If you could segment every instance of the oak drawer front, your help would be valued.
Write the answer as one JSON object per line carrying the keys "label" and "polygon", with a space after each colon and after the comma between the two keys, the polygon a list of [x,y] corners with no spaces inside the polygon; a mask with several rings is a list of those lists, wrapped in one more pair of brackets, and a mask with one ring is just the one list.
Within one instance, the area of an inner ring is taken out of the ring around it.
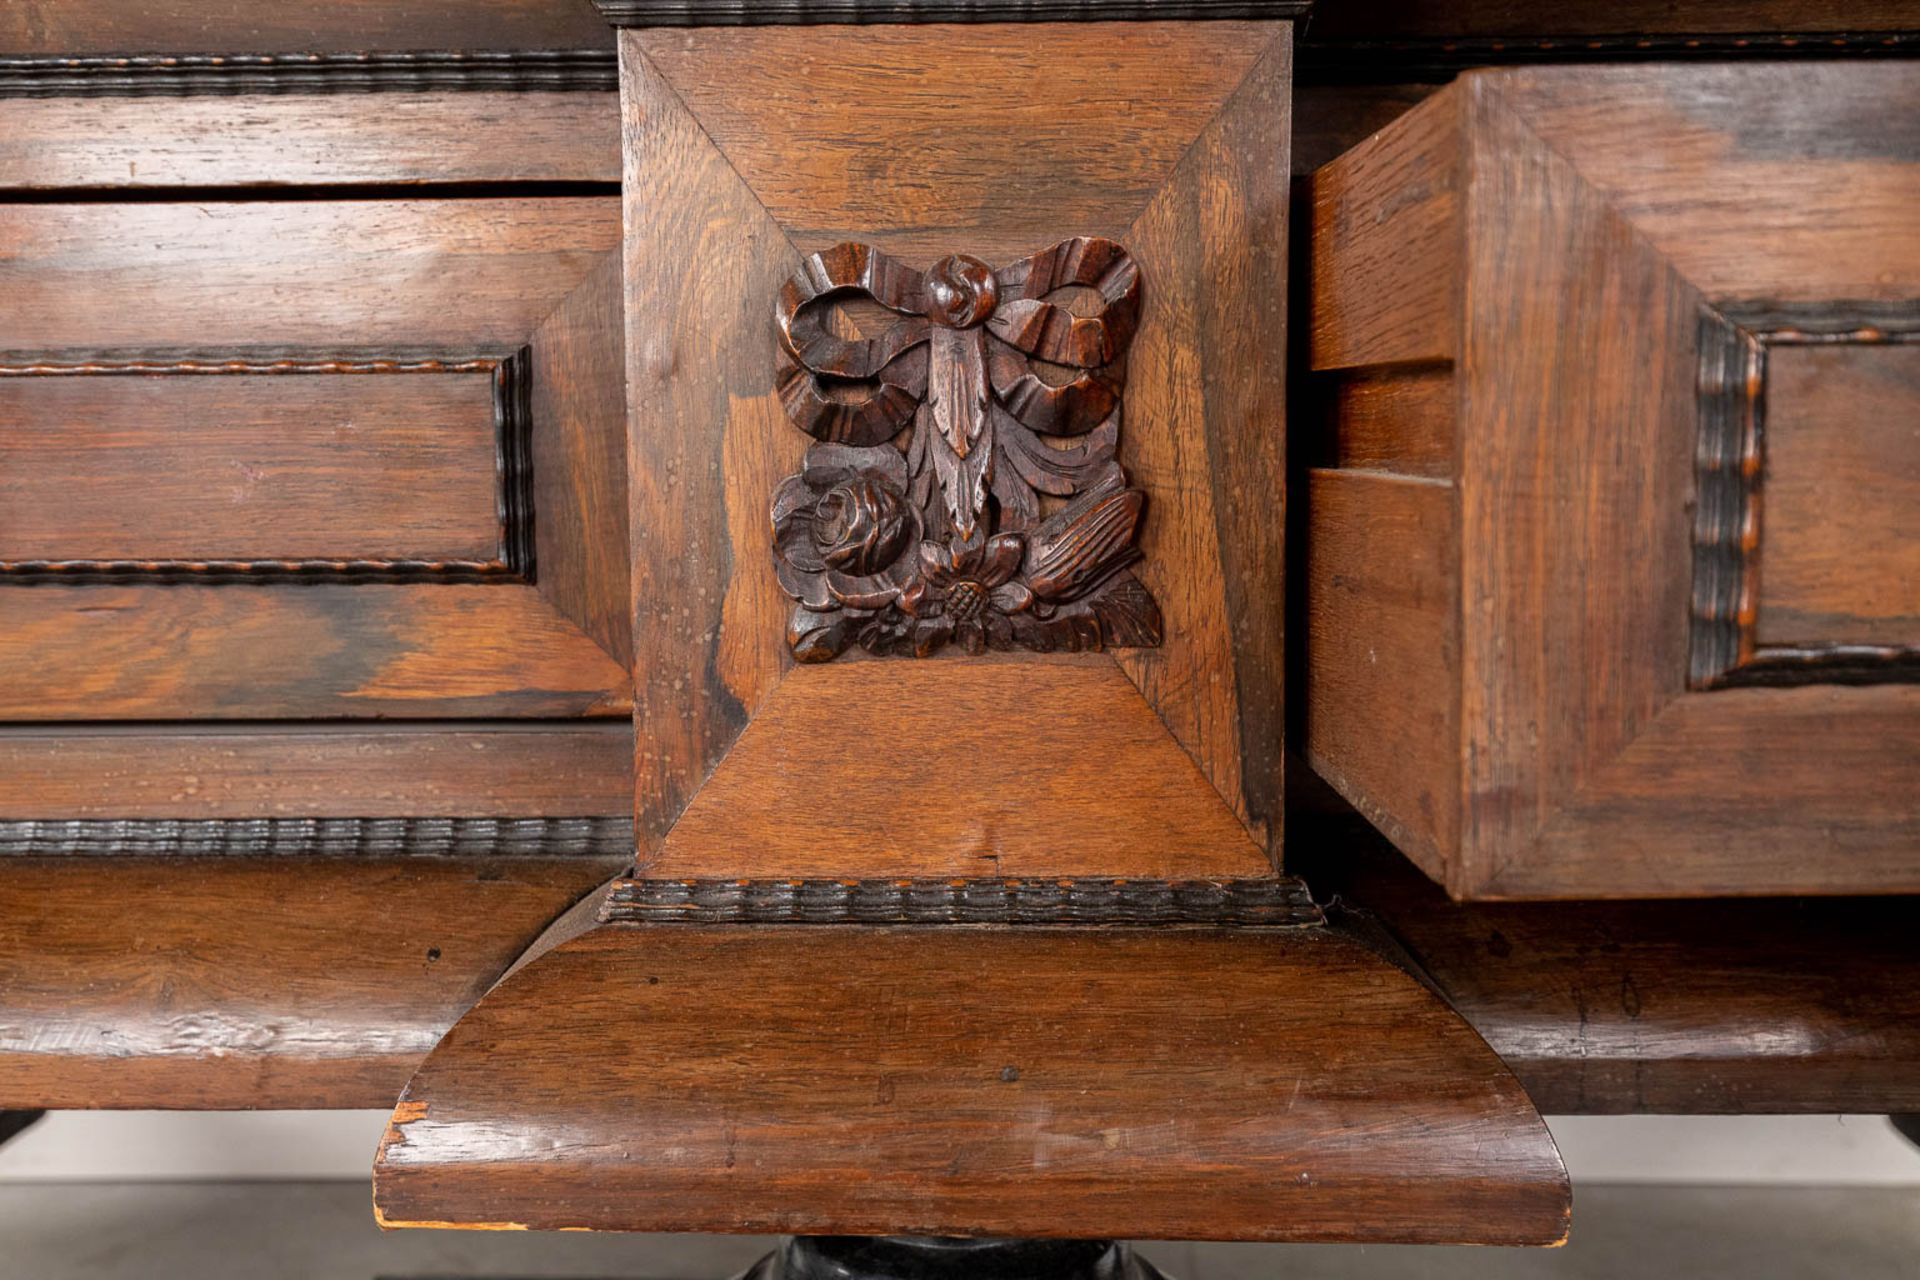
{"label": "oak drawer front", "polygon": [[[1920,890],[1920,320],[1920,72],[1910,64],[1596,67],[1471,73],[1315,176],[1312,366],[1326,405],[1312,483],[1308,748],[1317,766],[1457,896],[1533,897]],[[1413,726],[1420,750],[1398,751]]]}
{"label": "oak drawer front", "polygon": [[[0,328],[0,544],[0,717],[17,721],[620,715],[631,702],[622,633],[587,597],[624,592],[624,563],[582,554],[587,528],[616,518],[619,494],[584,492],[578,481],[608,413],[582,410],[586,397],[618,404],[617,312],[607,291],[618,247],[619,202],[606,198],[35,203],[0,207],[0,280],[11,302]],[[612,387],[596,388],[565,363],[580,355],[584,312],[612,314],[600,341]]]}

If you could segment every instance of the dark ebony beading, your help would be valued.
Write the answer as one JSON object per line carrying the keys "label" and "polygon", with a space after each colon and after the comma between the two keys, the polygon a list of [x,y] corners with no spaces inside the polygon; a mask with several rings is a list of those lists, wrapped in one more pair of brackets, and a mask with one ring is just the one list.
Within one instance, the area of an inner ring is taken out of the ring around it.
{"label": "dark ebony beading", "polygon": [[635,879],[618,883],[603,909],[603,920],[614,923],[1155,925],[1314,926],[1324,919],[1301,882],[1283,878],[1168,881],[1076,878],[1072,879],[664,880]]}
{"label": "dark ebony beading", "polygon": [[600,855],[629,853],[633,847],[633,824],[630,818],[583,817],[575,818],[281,818],[192,820],[0,820],[0,856],[349,856]]}

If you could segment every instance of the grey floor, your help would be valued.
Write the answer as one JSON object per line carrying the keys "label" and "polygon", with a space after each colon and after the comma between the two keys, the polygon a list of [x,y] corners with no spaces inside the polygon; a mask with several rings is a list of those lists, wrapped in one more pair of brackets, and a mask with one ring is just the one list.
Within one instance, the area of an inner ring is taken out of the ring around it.
{"label": "grey floor", "polygon": [[[0,1184],[0,1280],[373,1280],[453,1277],[594,1280],[725,1280],[763,1252],[770,1241],[724,1237],[378,1231],[373,1225],[365,1183]],[[1513,1277],[1649,1280],[1913,1280],[1920,1275],[1920,1189],[1651,1188],[1607,1185],[1577,1190],[1573,1240],[1563,1249],[1542,1251],[1408,1247],[1280,1246],[1167,1243],[1142,1246],[1146,1255],[1179,1280],[1502,1280]]]}

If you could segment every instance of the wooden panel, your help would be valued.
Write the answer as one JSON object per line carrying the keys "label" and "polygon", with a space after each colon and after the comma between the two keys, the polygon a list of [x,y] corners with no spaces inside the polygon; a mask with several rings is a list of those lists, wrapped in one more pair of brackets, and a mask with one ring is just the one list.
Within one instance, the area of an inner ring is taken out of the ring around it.
{"label": "wooden panel", "polygon": [[364,1108],[389,1106],[421,1057],[553,918],[624,863],[621,858],[128,859],[0,857],[0,1066],[0,1106],[57,1108]]}
{"label": "wooden panel", "polygon": [[624,713],[630,706],[627,671],[526,587],[514,585],[315,584],[262,589],[245,586],[13,586],[0,593],[0,664],[10,675],[0,686],[0,718],[120,720],[335,717],[562,716]]}
{"label": "wooden panel", "polygon": [[343,346],[366,351],[422,348],[515,349],[620,238],[619,202],[599,197],[574,199],[33,204],[0,207],[0,286],[10,301],[0,319],[0,350],[35,353],[62,350],[297,347],[336,355]]}
{"label": "wooden panel", "polygon": [[238,726],[11,728],[0,732],[0,819],[39,819],[316,817],[565,817],[627,814],[632,800],[632,730],[624,720],[576,725],[530,725]]}
{"label": "wooden panel", "polygon": [[1306,751],[1313,764],[1360,812],[1384,829],[1430,874],[1443,875],[1458,835],[1460,800],[1458,697],[1459,632],[1455,491],[1444,483],[1346,471],[1313,471],[1307,499],[1314,535],[1307,550]]}
{"label": "wooden panel", "polygon": [[611,252],[542,324],[531,339],[532,476],[540,590],[559,610],[625,666],[633,662],[632,614],[628,600],[629,587],[626,380],[621,254]]}
{"label": "wooden panel", "polygon": [[1582,67],[1577,73],[1543,69],[1499,73],[1497,93],[1517,120],[1551,150],[1570,159],[1584,178],[1675,270],[1710,298],[1766,299],[1778,302],[1920,297],[1920,236],[1895,231],[1910,225],[1920,146],[1920,78],[1906,62]]}
{"label": "wooden panel", "polygon": [[1397,362],[1452,360],[1458,352],[1458,278],[1462,251],[1459,189],[1463,182],[1458,137],[1459,97],[1441,94],[1413,109],[1391,130],[1380,133],[1313,175],[1308,289],[1311,309],[1310,360],[1315,370]]}
{"label": "wooden panel", "polygon": [[[1711,344],[1736,339],[1780,362],[1781,416],[1775,457],[1772,376],[1766,377],[1766,473],[1758,478],[1760,592],[1834,604],[1800,606],[1828,642],[1913,632],[1908,546],[1911,378],[1883,317],[1904,317],[1920,291],[1912,199],[1920,141],[1906,123],[1876,130],[1871,117],[1920,93],[1910,66],[1763,65],[1704,68],[1602,67],[1471,73],[1315,178],[1375,193],[1349,212],[1354,225],[1390,224],[1421,193],[1406,152],[1465,148],[1463,342],[1456,362],[1461,640],[1458,663],[1462,824],[1453,851],[1434,816],[1413,802],[1432,766],[1393,755],[1389,730],[1316,751],[1315,764],[1338,782],[1380,765],[1385,775],[1346,792],[1461,897],[1903,892],[1920,887],[1915,690],[1898,686],[1790,690],[1689,687],[1694,617],[1705,601],[1734,618],[1753,612],[1717,575],[1722,550],[1739,560],[1752,537],[1714,488],[1705,434],[1729,401],[1753,397]],[[1372,466],[1434,436],[1443,396],[1352,395],[1353,388],[1413,371],[1373,367],[1336,384],[1335,419],[1334,461]],[[1405,354],[1399,311],[1370,317],[1353,342],[1379,365]],[[1411,259],[1381,264],[1366,295],[1394,300],[1424,287],[1428,265]],[[1362,680],[1359,648],[1309,655],[1319,683]],[[1722,536],[1694,560],[1694,510]],[[1322,205],[1312,233],[1339,246],[1344,232]],[[1808,681],[1873,678],[1821,667],[1798,673]],[[1773,588],[1766,587],[1772,533],[1785,536]],[[1373,607],[1348,621],[1362,635],[1389,615]],[[1454,119],[1466,140],[1433,139],[1434,120]],[[1358,537],[1310,518],[1317,540]],[[1316,347],[1315,364],[1340,365],[1350,354]],[[1338,304],[1315,323],[1348,323]]]}
{"label": "wooden panel", "polygon": [[1764,488],[1756,639],[1763,645],[1853,644],[1920,647],[1920,342],[1883,345],[1773,345],[1767,358]]}
{"label": "wooden panel", "polygon": [[1320,928],[1271,931],[777,927],[603,926],[525,965],[452,1030],[407,1088],[376,1163],[376,1208],[386,1225],[509,1225],[622,1229],[1436,1241],[1543,1243],[1563,1239],[1567,1186],[1544,1127],[1499,1061],[1422,986],[1351,940]]}
{"label": "wooden panel", "polygon": [[76,96],[11,100],[5,106],[10,127],[0,139],[0,189],[34,191],[81,188],[154,189],[229,186],[566,181],[617,183],[619,179],[618,107],[612,94],[523,92],[489,95],[470,92],[424,92],[373,95],[303,94],[170,98],[162,108],[147,99]]}
{"label": "wooden panel", "polygon": [[[1162,646],[1122,653],[1122,666],[1212,787],[1194,805],[1222,798],[1264,845],[1277,842],[1281,801],[1280,609],[1284,518],[1284,363],[1267,357],[1285,333],[1286,201],[1285,157],[1290,48],[1286,23],[1132,27],[1100,48],[1143,76],[1137,85],[1107,68],[1096,83],[1073,59],[1109,30],[1088,23],[973,29],[641,31],[624,38],[629,95],[629,317],[634,317],[632,511],[642,688],[639,778],[643,830],[666,825],[772,689],[789,660],[782,626],[791,610],[764,568],[772,558],[764,504],[804,442],[768,392],[776,339],[763,308],[798,263],[790,251],[847,235],[904,253],[916,268],[957,248],[997,259],[1069,236],[1108,232],[1125,240],[1147,282],[1141,323],[1128,357],[1130,406],[1120,459],[1149,506],[1139,569],[1166,621]],[[768,107],[777,95],[740,88],[798,81],[777,52],[801,53],[811,67],[858,66],[867,89],[847,89],[858,127],[803,106]],[[718,207],[739,224],[749,255],[692,254]],[[928,68],[965,66],[970,79],[937,102],[922,82]],[[1083,172],[1112,137],[1140,144],[1096,182]],[[1060,198],[1005,194],[1044,169]],[[1010,706],[1002,731],[1014,738],[1048,734]],[[1261,502],[1218,506],[1215,495],[1243,485],[1263,494]],[[1139,84],[1186,107],[1147,113]],[[976,852],[955,846],[953,874],[964,873]],[[1019,100],[1018,130],[1004,115]],[[1029,77],[1041,62],[1059,73]]]}
{"label": "wooden panel", "polygon": [[1567,161],[1545,150],[1490,76],[1472,83],[1474,194],[1463,404],[1485,407],[1461,442],[1462,749],[1466,763],[1462,862],[1452,883],[1461,889],[1496,878],[1570,799],[1683,689],[1686,678],[1691,554],[1689,509],[1695,405],[1699,295]]}
{"label": "wooden panel", "polygon": [[[21,352],[14,364],[142,361],[182,368],[194,357],[376,368],[427,351],[500,364],[619,241],[619,205],[613,198],[10,205],[0,210],[0,278],[13,302],[0,322],[0,348]],[[72,552],[85,543],[140,556],[217,553],[386,555],[462,551],[491,525],[487,558],[503,577],[519,576],[524,488],[494,459],[525,456],[500,421],[504,450],[492,440],[499,407],[452,375],[313,375],[25,378],[0,384],[47,431],[63,428],[59,449],[35,449],[31,498],[11,505],[6,533],[30,532],[46,552]],[[17,720],[619,715],[631,704],[625,666],[522,582],[336,582],[12,586],[0,595],[0,652],[12,677],[0,693],[0,715]],[[131,497],[101,482],[158,430],[166,455],[139,448],[143,486]],[[68,503],[50,480],[71,483],[78,496]],[[101,398],[115,389],[134,403],[109,406]],[[493,389],[517,405],[521,391],[504,384]]]}
{"label": "wooden panel", "polygon": [[1366,838],[1330,831],[1295,843],[1325,855],[1309,871],[1317,895],[1339,899],[1378,921],[1517,1075],[1544,1113],[1883,1113],[1920,1108],[1920,944],[1907,902],[1881,899],[1716,903],[1708,910],[1688,903],[1452,905],[1414,870]]}
{"label": "wooden panel", "polygon": [[[843,34],[806,26],[642,32],[637,45],[703,124],[728,159],[798,246],[808,253],[852,236],[921,263],[963,251],[998,265],[1072,234],[1121,237],[1217,111],[1271,44],[1276,24],[1073,23],[972,26],[959,39],[949,26],[874,26]],[[825,56],[826,45],[858,49],[856,57]]]}
{"label": "wooden panel", "polygon": [[[1271,865],[1109,657],[1098,655],[1042,661],[957,655],[915,662],[853,661],[796,669],[774,692],[669,834],[657,860],[641,859],[648,875],[663,878],[842,875],[1027,877],[1110,874],[1115,867],[1141,879],[1262,875]],[[1018,707],[1024,724],[1046,726],[1047,739],[1035,742],[1009,731],[1008,710]]]}
{"label": "wooden panel", "polygon": [[1475,892],[1483,897],[1634,897],[1809,893],[1920,893],[1920,685],[1853,687],[1818,685],[1787,689],[1729,689],[1674,699],[1618,756],[1593,770],[1585,787],[1552,816],[1535,849],[1496,868]]}
{"label": "wooden panel", "polygon": [[1131,350],[1122,458],[1149,501],[1137,575],[1158,601],[1165,623],[1161,646],[1120,651],[1119,663],[1277,865],[1282,837],[1284,702],[1282,674],[1286,471],[1286,363],[1271,354],[1285,349],[1288,189],[1284,159],[1289,131],[1291,28],[1262,28],[1265,50],[1126,235],[1152,291]]}
{"label": "wooden panel", "polygon": [[805,437],[790,426],[773,387],[775,335],[770,302],[801,261],[791,245],[646,57],[637,33],[622,32],[620,42],[624,84],[627,235],[624,300],[633,326],[627,350],[629,500],[635,647],[636,823],[643,857],[664,835],[791,662],[783,637],[788,608],[772,572],[767,512],[773,487],[798,462]]}
{"label": "wooden panel", "polygon": [[156,375],[135,373],[82,376],[42,374],[0,378],[0,561],[233,560],[492,560],[502,550],[501,484],[491,371],[450,373]]}
{"label": "wooden panel", "polygon": [[1384,365],[1320,376],[1310,387],[1313,434],[1308,443],[1314,462],[1331,467],[1371,470],[1424,478],[1450,478],[1453,473],[1458,428],[1459,390],[1451,365]]}
{"label": "wooden panel", "polygon": [[607,47],[612,43],[607,25],[584,0],[374,0],[336,0],[295,13],[264,10],[252,0],[26,0],[0,11],[0,53],[34,55],[144,52],[165,53],[295,52],[440,49],[537,49]]}

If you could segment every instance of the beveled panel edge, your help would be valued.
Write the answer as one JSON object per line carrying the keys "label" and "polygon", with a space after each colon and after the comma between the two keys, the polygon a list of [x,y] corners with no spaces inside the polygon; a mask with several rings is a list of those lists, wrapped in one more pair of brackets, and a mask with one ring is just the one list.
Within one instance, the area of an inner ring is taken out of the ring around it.
{"label": "beveled panel edge", "polygon": [[68,96],[172,96],[201,94],[365,93],[447,91],[615,91],[618,84],[617,65],[610,50],[445,51],[157,55],[0,58],[0,98]]}
{"label": "beveled panel edge", "polygon": [[592,0],[603,16],[617,27],[1048,22],[1093,21],[1169,21],[1285,19],[1305,17],[1313,0]]}
{"label": "beveled panel edge", "polygon": [[599,856],[631,854],[634,837],[631,817],[442,818],[340,818],[0,820],[0,857],[340,857]]}
{"label": "beveled panel edge", "polygon": [[1696,442],[1689,687],[1697,691],[1759,686],[1920,683],[1920,646],[1848,644],[1761,646],[1757,641],[1759,576],[1764,555],[1765,425],[1769,349],[1774,346],[1920,344],[1920,304],[1836,301],[1809,304],[1743,303],[1702,304],[1699,329],[1699,410]]}
{"label": "beveled panel edge", "polygon": [[473,560],[372,557],[218,559],[8,560],[0,545],[0,586],[43,583],[254,582],[533,583],[535,542],[531,466],[531,352],[523,347],[509,352],[485,354],[419,352],[317,356],[295,352],[54,354],[41,356],[0,354],[0,378],[69,377],[344,376],[488,374],[492,381],[499,550],[491,560]]}
{"label": "beveled panel edge", "polygon": [[637,925],[689,924],[1206,926],[1213,927],[1318,927],[1326,920],[1302,881],[1292,878],[1203,879],[1168,881],[1094,877],[1059,878],[745,879],[627,879],[615,883],[601,911],[602,923]]}

